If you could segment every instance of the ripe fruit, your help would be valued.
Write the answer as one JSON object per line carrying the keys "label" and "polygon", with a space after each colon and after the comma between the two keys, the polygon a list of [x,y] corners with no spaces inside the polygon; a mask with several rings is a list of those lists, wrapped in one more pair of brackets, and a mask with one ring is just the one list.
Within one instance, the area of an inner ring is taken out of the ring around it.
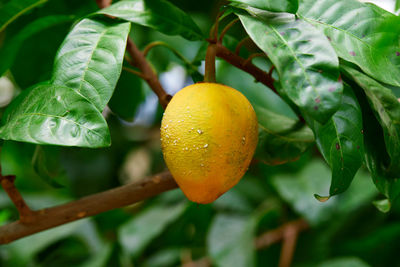
{"label": "ripe fruit", "polygon": [[167,165],[174,178],[188,199],[195,202],[204,204],[212,202],[236,184],[246,172],[255,150],[258,139],[258,125],[255,113],[250,103],[239,91],[224,85],[213,83],[197,83],[184,88],[174,96],[165,111],[161,126],[161,141],[164,158]]}

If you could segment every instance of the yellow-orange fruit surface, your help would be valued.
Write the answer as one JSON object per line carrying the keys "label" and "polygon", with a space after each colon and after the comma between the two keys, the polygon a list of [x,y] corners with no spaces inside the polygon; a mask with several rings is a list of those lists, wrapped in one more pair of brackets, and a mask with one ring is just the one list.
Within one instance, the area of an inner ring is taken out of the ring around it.
{"label": "yellow-orange fruit surface", "polygon": [[243,94],[232,88],[218,83],[197,83],[184,88],[176,94],[166,108],[161,125],[161,140],[164,159],[171,173],[181,189],[190,201],[204,204],[212,202],[235,185],[242,177],[248,168],[256,148],[258,137],[258,125],[256,115],[252,106]]}

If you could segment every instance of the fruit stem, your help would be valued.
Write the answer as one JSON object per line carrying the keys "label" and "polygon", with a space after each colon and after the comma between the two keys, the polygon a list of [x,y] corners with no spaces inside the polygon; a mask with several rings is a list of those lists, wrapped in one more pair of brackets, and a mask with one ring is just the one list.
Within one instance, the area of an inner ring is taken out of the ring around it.
{"label": "fruit stem", "polygon": [[210,43],[208,46],[205,59],[205,69],[204,82],[206,82],[215,83],[216,81],[215,67],[215,63],[217,48],[216,43],[212,42],[210,42]]}

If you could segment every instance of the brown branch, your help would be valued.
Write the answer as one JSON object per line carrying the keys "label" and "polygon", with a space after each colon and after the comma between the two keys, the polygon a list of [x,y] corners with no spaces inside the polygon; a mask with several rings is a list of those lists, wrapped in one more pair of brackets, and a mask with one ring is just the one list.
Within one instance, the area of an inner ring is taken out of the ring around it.
{"label": "brown branch", "polygon": [[[259,57],[266,57],[268,56],[264,53],[255,53],[253,54],[252,54],[245,60],[243,64],[246,65],[251,62],[254,58]],[[270,76],[270,75],[269,71],[267,74]]]}
{"label": "brown branch", "polygon": [[112,0],[96,0],[96,2],[99,7],[100,9],[101,7],[101,9],[109,6],[110,4],[111,6]]}
{"label": "brown branch", "polygon": [[258,237],[255,241],[255,247],[258,249],[262,249],[266,248],[275,243],[276,243],[285,238],[285,234],[288,230],[289,229],[296,229],[297,234],[298,233],[305,230],[309,228],[309,224],[303,219],[300,219],[295,221],[289,222],[273,230],[268,231]]}
{"label": "brown branch", "polygon": [[76,201],[53,207],[36,211],[32,211],[31,220],[28,222],[17,221],[0,227],[0,244],[5,244],[29,235],[71,222],[107,211],[129,205],[157,195],[161,193],[178,187],[177,185],[169,172],[165,172],[139,182],[125,185],[99,193],[88,196]]}
{"label": "brown branch", "polygon": [[140,69],[142,73],[145,78],[144,79],[157,96],[162,107],[165,109],[171,99],[171,95],[167,94],[160,83],[155,73],[146,59],[144,55],[137,47],[133,41],[128,37],[127,46],[127,50],[133,61],[134,65]]}
{"label": "brown branch", "polygon": [[266,72],[262,70],[250,62],[246,62],[246,59],[243,58],[232,52],[227,48],[220,43],[217,43],[217,56],[223,59],[232,65],[252,75],[257,81],[262,83],[277,93],[273,83],[274,83],[274,79]]}
{"label": "brown branch", "polygon": [[291,224],[287,226],[287,227],[283,233],[283,242],[281,250],[280,260],[279,263],[279,267],[290,267],[295,249],[298,235],[299,231],[296,225]]}
{"label": "brown branch", "polygon": [[28,206],[24,200],[20,193],[15,186],[14,182],[15,180],[15,176],[2,176],[0,173],[0,181],[1,185],[17,209],[19,214],[19,220],[22,222],[26,223],[31,221],[33,212],[32,211]]}
{"label": "brown branch", "polygon": [[247,41],[251,40],[249,36],[248,36],[244,38],[237,44],[237,45],[235,49],[235,54],[238,55],[239,55],[240,51],[240,50]]}
{"label": "brown branch", "polygon": [[218,40],[222,43],[222,41],[225,35],[229,29],[239,21],[238,17],[237,19],[232,20],[231,22],[227,24],[220,34],[220,36]]}

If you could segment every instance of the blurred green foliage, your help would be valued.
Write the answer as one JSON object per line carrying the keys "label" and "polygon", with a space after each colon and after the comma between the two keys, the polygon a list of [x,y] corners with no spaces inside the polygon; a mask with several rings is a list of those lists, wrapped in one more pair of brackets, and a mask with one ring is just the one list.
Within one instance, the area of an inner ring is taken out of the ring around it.
{"label": "blurred green foliage", "polygon": [[[348,267],[383,266],[399,266],[398,253],[400,246],[400,203],[394,202],[390,213],[381,213],[372,205],[372,200],[381,200],[369,174],[363,168],[358,172],[348,191],[323,203],[316,201],[314,194],[327,195],[331,180],[331,171],[313,146],[296,161],[279,166],[268,166],[262,163],[254,163],[240,183],[212,204],[199,205],[188,202],[179,190],[168,192],[147,201],[61,226],[0,247],[0,266],[91,266],[140,266],[157,267],[178,266],[195,261],[211,262],[213,266],[278,266],[281,244],[277,243],[257,251],[253,240],[262,233],[272,230],[289,221],[304,217],[312,226],[299,234],[292,266]],[[113,144],[110,148],[95,149],[51,147],[6,141],[2,148],[1,164],[4,174],[17,175],[16,183],[32,209],[38,209],[52,206],[141,179],[146,176],[165,170],[159,143],[159,126],[162,112],[153,93],[140,81],[124,71],[109,106],[114,111],[107,114]],[[55,53],[72,25],[67,22],[47,29],[28,38],[18,51],[18,55],[8,74],[17,87],[23,89],[50,78]],[[255,82],[252,77],[222,61],[217,61],[217,79],[222,83],[233,86],[245,94],[254,106],[261,102],[271,111],[292,119],[297,118],[291,108],[270,90]],[[94,0],[50,0],[42,6],[34,9],[10,25],[6,32],[0,33],[0,48],[4,39],[14,35],[26,25],[40,17],[57,14],[78,17],[97,10]],[[178,68],[183,62],[167,49],[157,48],[150,52],[148,59],[159,74],[172,76],[164,81],[164,87],[173,92],[192,82],[190,74]],[[171,37],[141,26],[133,25],[132,36],[141,49],[151,41],[160,40],[172,46],[188,59],[197,64],[195,55],[202,54],[202,42],[190,42],[180,37]],[[170,0],[176,5],[190,14],[203,31],[207,32],[218,10],[219,0],[196,1]],[[0,190],[0,225],[16,220],[19,215],[4,192]],[[234,26],[226,39],[244,37],[243,28]],[[256,64],[267,71],[271,64],[265,59],[256,59]],[[120,93],[128,90],[135,87],[129,98],[121,97]]]}

